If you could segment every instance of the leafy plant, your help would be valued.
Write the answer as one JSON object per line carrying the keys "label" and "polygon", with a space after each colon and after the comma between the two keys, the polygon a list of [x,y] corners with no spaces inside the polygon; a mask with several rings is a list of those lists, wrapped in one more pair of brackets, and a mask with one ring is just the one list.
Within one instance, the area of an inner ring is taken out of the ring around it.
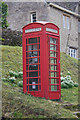
{"label": "leafy plant", "polygon": [[64,81],[62,82],[61,83],[61,88],[69,88],[67,84],[66,85]]}
{"label": "leafy plant", "polygon": [[2,28],[7,28],[9,26],[7,21],[8,9],[8,5],[6,3],[2,2],[0,2],[0,17],[1,15],[0,19],[0,23]]}
{"label": "leafy plant", "polygon": [[19,87],[23,87],[23,81],[19,81],[18,84]]}
{"label": "leafy plant", "polygon": [[9,71],[9,75],[12,77],[13,76],[16,78],[19,76],[18,73],[17,73],[13,71]]}
{"label": "leafy plant", "polygon": [[16,80],[15,77],[11,77],[10,79],[9,77],[9,81],[12,81],[10,82],[15,83]]}
{"label": "leafy plant", "polygon": [[61,72],[61,88],[67,88],[78,87],[78,84],[73,82],[71,79],[71,75],[69,71],[68,72],[66,77],[63,77]]}
{"label": "leafy plant", "polygon": [[74,83],[74,87],[78,87],[78,83]]}
{"label": "leafy plant", "polygon": [[23,72],[18,72],[19,77],[22,78],[23,76]]}
{"label": "leafy plant", "polygon": [[14,72],[13,71],[9,71],[9,74],[11,77],[14,76]]}

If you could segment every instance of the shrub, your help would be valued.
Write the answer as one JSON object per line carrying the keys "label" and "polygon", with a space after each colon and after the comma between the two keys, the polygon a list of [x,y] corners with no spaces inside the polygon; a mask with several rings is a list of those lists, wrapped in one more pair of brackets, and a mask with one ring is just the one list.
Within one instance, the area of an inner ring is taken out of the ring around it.
{"label": "shrub", "polygon": [[71,80],[71,76],[69,75],[67,75],[66,78],[66,80]]}
{"label": "shrub", "polygon": [[13,71],[9,71],[9,74],[11,77],[14,76],[14,72]]}
{"label": "shrub", "polygon": [[18,72],[19,77],[22,78],[23,76],[23,72]]}
{"label": "shrub", "polygon": [[15,77],[11,77],[10,79],[9,77],[9,81],[13,83],[15,83],[16,80]]}
{"label": "shrub", "polygon": [[61,77],[61,82],[65,81],[65,78],[63,77]]}
{"label": "shrub", "polygon": [[15,79],[16,77],[17,79],[19,75],[17,75],[19,74],[14,72]]}
{"label": "shrub", "polygon": [[68,70],[67,75],[71,75],[71,74]]}
{"label": "shrub", "polygon": [[19,81],[18,84],[19,87],[23,87],[23,81]]}
{"label": "shrub", "polygon": [[67,81],[65,81],[65,84],[68,85],[69,88],[72,88],[74,86],[73,82]]}
{"label": "shrub", "polygon": [[74,87],[78,87],[78,83],[74,83]]}
{"label": "shrub", "polygon": [[12,77],[13,76],[16,78],[19,76],[18,73],[11,71],[9,71],[9,75]]}
{"label": "shrub", "polygon": [[0,23],[2,26],[0,27],[4,28],[7,28],[9,26],[7,21],[8,9],[8,5],[6,3],[2,2],[0,2],[0,9],[1,13],[0,11],[1,18],[0,19]]}
{"label": "shrub", "polygon": [[61,81],[61,88],[68,88],[68,86],[69,85],[65,84],[64,80],[62,83]]}
{"label": "shrub", "polygon": [[61,73],[61,89],[62,88],[67,88],[78,87],[78,84],[73,82],[71,79],[71,75],[69,71],[68,72],[66,77],[63,77]]}

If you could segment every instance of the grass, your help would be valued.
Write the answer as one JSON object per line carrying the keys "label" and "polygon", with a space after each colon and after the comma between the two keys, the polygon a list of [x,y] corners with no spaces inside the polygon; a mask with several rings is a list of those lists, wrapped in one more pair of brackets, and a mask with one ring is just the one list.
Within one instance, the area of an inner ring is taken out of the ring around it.
{"label": "grass", "polygon": [[25,94],[24,95],[22,91],[19,87],[15,87],[13,86],[15,85],[11,84],[4,82],[3,85],[3,115],[4,117],[15,118],[68,118],[66,117],[72,118],[76,118],[70,110],[67,110],[62,107],[61,103],[56,102],[54,101],[48,100],[41,98],[36,98],[30,95]]}
{"label": "grass", "polygon": [[6,46],[2,46],[2,76],[4,77],[8,76],[10,70],[17,72],[22,71],[22,48],[20,47]]}
{"label": "grass", "polygon": [[66,76],[66,73],[69,71],[71,73],[71,77],[74,82],[78,82],[78,60],[69,56],[69,55],[64,54],[66,53],[61,53],[60,57],[61,61],[61,71],[63,74],[63,76]]}
{"label": "grass", "polygon": [[78,87],[72,87],[74,88],[65,89],[61,89],[61,98],[63,102],[64,100],[64,103],[72,104],[76,104],[77,106],[78,102]]}
{"label": "grass", "polygon": [[[22,89],[15,84],[13,84],[9,82],[3,82],[3,117],[14,118],[48,118],[76,118],[75,114],[74,116],[73,113],[73,112],[67,109],[64,109],[63,105],[66,104],[72,104],[77,105],[78,103],[78,88],[74,87],[75,88],[66,89],[62,89],[61,92],[61,101],[59,102],[55,102],[53,101],[40,98],[36,98],[30,95],[24,94],[23,95]],[[17,72],[23,71],[22,70],[22,48],[20,47],[6,46],[2,46],[2,77],[9,77],[9,71],[11,70]],[[62,71],[64,76],[66,76],[67,72],[69,71],[71,72],[71,76],[73,81],[76,82],[78,81],[78,62],[76,59],[72,58],[64,53],[61,53],[61,71]],[[19,82],[19,79],[18,80]]]}

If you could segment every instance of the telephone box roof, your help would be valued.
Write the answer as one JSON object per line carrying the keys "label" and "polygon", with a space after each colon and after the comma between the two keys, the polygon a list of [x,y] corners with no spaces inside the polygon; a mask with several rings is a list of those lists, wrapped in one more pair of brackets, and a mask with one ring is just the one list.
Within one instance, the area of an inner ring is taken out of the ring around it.
{"label": "telephone box roof", "polygon": [[44,21],[37,21],[33,23],[30,23],[26,25],[21,29],[23,29],[28,26],[34,24],[43,24],[41,25],[51,24],[55,26],[59,29],[59,27],[53,23],[48,22]]}

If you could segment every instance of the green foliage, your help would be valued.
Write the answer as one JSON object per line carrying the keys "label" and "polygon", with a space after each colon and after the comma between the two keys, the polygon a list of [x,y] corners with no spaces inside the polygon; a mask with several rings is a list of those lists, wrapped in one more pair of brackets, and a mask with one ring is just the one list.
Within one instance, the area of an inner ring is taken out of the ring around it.
{"label": "green foliage", "polygon": [[9,74],[11,77],[14,76],[14,72],[13,71],[9,71]]}
{"label": "green foliage", "polygon": [[9,75],[11,76],[15,76],[13,77],[17,78],[20,77],[18,78],[23,78],[23,72],[19,72],[9,71]]}
{"label": "green foliage", "polygon": [[7,28],[8,26],[7,18],[8,12],[8,5],[6,3],[2,2],[0,2],[0,17],[1,15],[0,20],[0,24],[2,27],[3,28]]}
{"label": "green foliage", "polygon": [[23,72],[18,72],[19,77],[22,78],[23,78]]}
{"label": "green foliage", "polygon": [[67,76],[65,77],[62,76],[62,72],[61,75],[61,88],[67,88],[78,87],[78,84],[73,82],[71,79],[71,75],[70,77],[71,74],[68,70]]}
{"label": "green foliage", "polygon": [[19,75],[19,74],[13,71],[9,71],[9,75],[12,76],[14,76],[16,79]]}
{"label": "green foliage", "polygon": [[[42,98],[33,97],[33,96],[27,94],[23,94],[22,88],[18,87],[17,83],[23,79],[19,77],[17,77],[15,83],[12,84],[11,82],[4,82],[3,80],[3,93],[2,91],[3,99],[3,117],[6,117],[6,114],[8,118],[15,118],[13,119],[19,118],[24,119],[22,118],[27,118],[31,117],[32,118],[34,117],[38,119],[39,117],[44,118],[50,118],[55,119],[54,116],[57,116],[57,118],[70,118],[76,119],[76,117],[77,116],[73,115],[73,111],[67,110],[63,108],[63,104],[78,104],[78,87],[67,89],[61,89],[61,102],[59,103],[55,101],[55,102],[51,100],[46,100]],[[9,70],[18,71],[15,73],[22,71],[22,49],[21,47],[3,46],[2,47],[2,55],[3,53],[2,62],[2,77],[6,77],[5,78],[9,77]],[[64,81],[67,71],[70,69],[71,77],[76,83],[77,81],[76,77],[77,75],[77,70],[75,58],[74,60],[70,57],[66,59],[66,57],[64,55],[64,53],[62,53],[64,63],[65,64],[61,64],[61,68],[63,72],[63,73],[62,77],[64,78],[63,81]],[[69,69],[68,67],[70,66],[65,66],[67,62],[69,64],[71,65]],[[73,63],[74,61],[74,64],[70,64]],[[69,79],[69,76],[68,78],[65,79]],[[37,111],[38,109],[38,113]],[[64,59],[65,58],[65,61]]]}
{"label": "green foliage", "polygon": [[19,81],[18,84],[19,87],[23,87],[23,81]]}
{"label": "green foliage", "polygon": [[4,41],[5,39],[0,37],[0,41]]}
{"label": "green foliage", "polygon": [[9,81],[13,83],[15,83],[16,80],[15,77],[11,77],[10,79],[9,77]]}
{"label": "green foliage", "polygon": [[62,83],[61,81],[61,88],[68,88],[68,86],[69,85],[65,84],[64,80]]}
{"label": "green foliage", "polygon": [[75,82],[78,82],[78,60],[74,58],[73,58],[66,54],[62,52],[60,54],[60,60],[61,72],[63,73],[63,77],[65,77],[66,76],[68,71],[69,71],[71,75],[70,75],[72,80]]}
{"label": "green foliage", "polygon": [[71,74],[68,70],[67,75],[71,75]]}
{"label": "green foliage", "polygon": [[[15,72],[11,70],[12,71],[9,71],[10,78],[9,76],[5,78],[2,78],[3,81],[8,81],[9,82],[16,83],[14,84],[20,86],[18,87],[23,87],[23,72]],[[9,78],[8,79],[8,77],[9,77]]]}
{"label": "green foliage", "polygon": [[[73,118],[77,117],[73,115],[73,112],[67,109],[67,110],[63,108],[63,103],[64,105],[66,100],[68,103],[68,99],[69,100],[71,104],[73,100],[74,104],[76,100],[77,102],[77,99],[75,95],[77,92],[77,88],[73,89],[65,90],[67,89],[62,90],[62,95],[61,93],[63,100],[64,98],[64,102],[57,103],[59,102],[56,101],[48,100],[41,98],[34,97],[27,94],[23,94],[23,92],[20,92],[22,88],[16,87],[13,86],[13,84],[9,84],[9,81],[7,85],[6,82],[3,82],[3,95],[2,93],[3,97],[3,117],[7,116],[5,115],[7,114],[8,116],[8,118],[14,118],[14,119],[18,118],[23,119],[23,118],[27,119],[28,118],[32,118],[32,120],[34,116],[34,118],[38,118],[36,120],[40,117],[40,115],[43,119],[45,115],[46,120],[48,118],[52,119],[65,118]],[[9,114],[6,113],[8,113],[8,111],[9,111],[10,111]]]}
{"label": "green foliage", "polygon": [[78,83],[74,83],[74,87],[78,87]]}

